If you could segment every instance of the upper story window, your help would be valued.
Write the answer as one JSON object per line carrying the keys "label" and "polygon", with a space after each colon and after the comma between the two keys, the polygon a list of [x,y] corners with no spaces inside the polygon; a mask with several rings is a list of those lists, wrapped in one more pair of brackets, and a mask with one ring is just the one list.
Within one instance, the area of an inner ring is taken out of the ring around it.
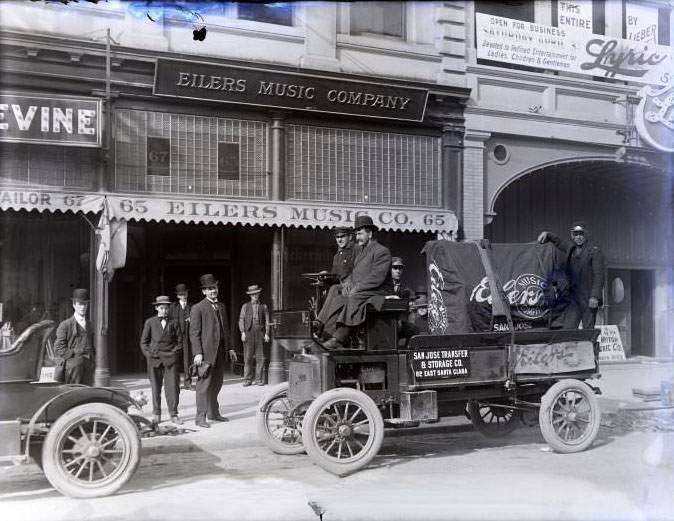
{"label": "upper story window", "polygon": [[354,2],[350,4],[349,31],[350,35],[380,35],[398,38],[405,38],[405,10],[406,6],[404,2]]}
{"label": "upper story window", "polygon": [[279,2],[274,3],[238,3],[237,8],[237,18],[243,20],[273,24],[277,25],[294,26],[293,13],[293,3]]}
{"label": "upper story window", "polygon": [[534,22],[534,2],[527,0],[509,0],[501,2],[491,1],[483,1],[475,2],[475,11],[479,13],[488,14],[501,17],[525,21]]}

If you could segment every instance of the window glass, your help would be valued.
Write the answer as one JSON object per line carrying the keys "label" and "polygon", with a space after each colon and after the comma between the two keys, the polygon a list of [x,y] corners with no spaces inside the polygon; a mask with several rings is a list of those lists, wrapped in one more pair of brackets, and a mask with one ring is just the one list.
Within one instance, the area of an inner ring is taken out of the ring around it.
{"label": "window glass", "polygon": [[237,15],[239,19],[287,26],[293,26],[293,6],[291,3],[279,2],[273,3],[238,3],[238,13]]}
{"label": "window glass", "polygon": [[350,34],[355,35],[368,34],[376,34],[401,38],[404,37],[404,18],[405,2],[355,2],[350,5]]}

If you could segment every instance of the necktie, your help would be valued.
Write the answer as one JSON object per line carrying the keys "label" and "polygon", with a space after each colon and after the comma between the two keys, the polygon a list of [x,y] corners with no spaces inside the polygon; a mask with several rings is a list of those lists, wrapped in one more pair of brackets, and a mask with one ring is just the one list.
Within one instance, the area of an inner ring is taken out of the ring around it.
{"label": "necktie", "polygon": [[224,342],[224,328],[222,318],[219,307],[216,303],[212,303],[214,311],[215,311],[218,321],[220,329],[221,337],[221,342]]}

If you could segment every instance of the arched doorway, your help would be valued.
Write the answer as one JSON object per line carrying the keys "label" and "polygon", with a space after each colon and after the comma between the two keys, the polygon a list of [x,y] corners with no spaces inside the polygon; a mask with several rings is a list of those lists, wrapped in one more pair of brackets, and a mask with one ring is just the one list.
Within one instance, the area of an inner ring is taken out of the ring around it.
{"label": "arched doorway", "polygon": [[494,242],[532,242],[542,230],[549,230],[567,239],[570,225],[575,220],[585,221],[590,233],[590,241],[599,246],[606,256],[607,266],[604,305],[598,317],[601,322],[618,325],[627,356],[669,354],[672,336],[666,329],[672,314],[671,278],[673,261],[674,221],[672,177],[660,169],[642,165],[604,161],[580,161],[541,168],[516,177],[500,189],[491,204],[494,219],[485,227],[485,237]]}

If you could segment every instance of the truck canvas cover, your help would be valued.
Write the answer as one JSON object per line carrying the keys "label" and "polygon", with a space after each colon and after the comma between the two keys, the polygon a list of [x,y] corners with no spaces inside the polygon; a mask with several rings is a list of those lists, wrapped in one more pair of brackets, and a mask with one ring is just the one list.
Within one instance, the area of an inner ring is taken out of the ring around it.
{"label": "truck canvas cover", "polygon": [[429,331],[435,335],[442,335],[491,331],[507,331],[509,327],[504,313],[492,308],[493,292],[483,260],[485,256],[489,257],[497,283],[503,290],[503,301],[510,309],[515,330],[538,328],[561,327],[563,313],[566,307],[566,292],[568,285],[562,263],[562,257],[551,243],[489,244],[484,240],[481,244],[486,246],[481,255],[479,242],[453,242],[440,240],[427,242],[422,253],[426,253],[427,283],[429,290]]}

